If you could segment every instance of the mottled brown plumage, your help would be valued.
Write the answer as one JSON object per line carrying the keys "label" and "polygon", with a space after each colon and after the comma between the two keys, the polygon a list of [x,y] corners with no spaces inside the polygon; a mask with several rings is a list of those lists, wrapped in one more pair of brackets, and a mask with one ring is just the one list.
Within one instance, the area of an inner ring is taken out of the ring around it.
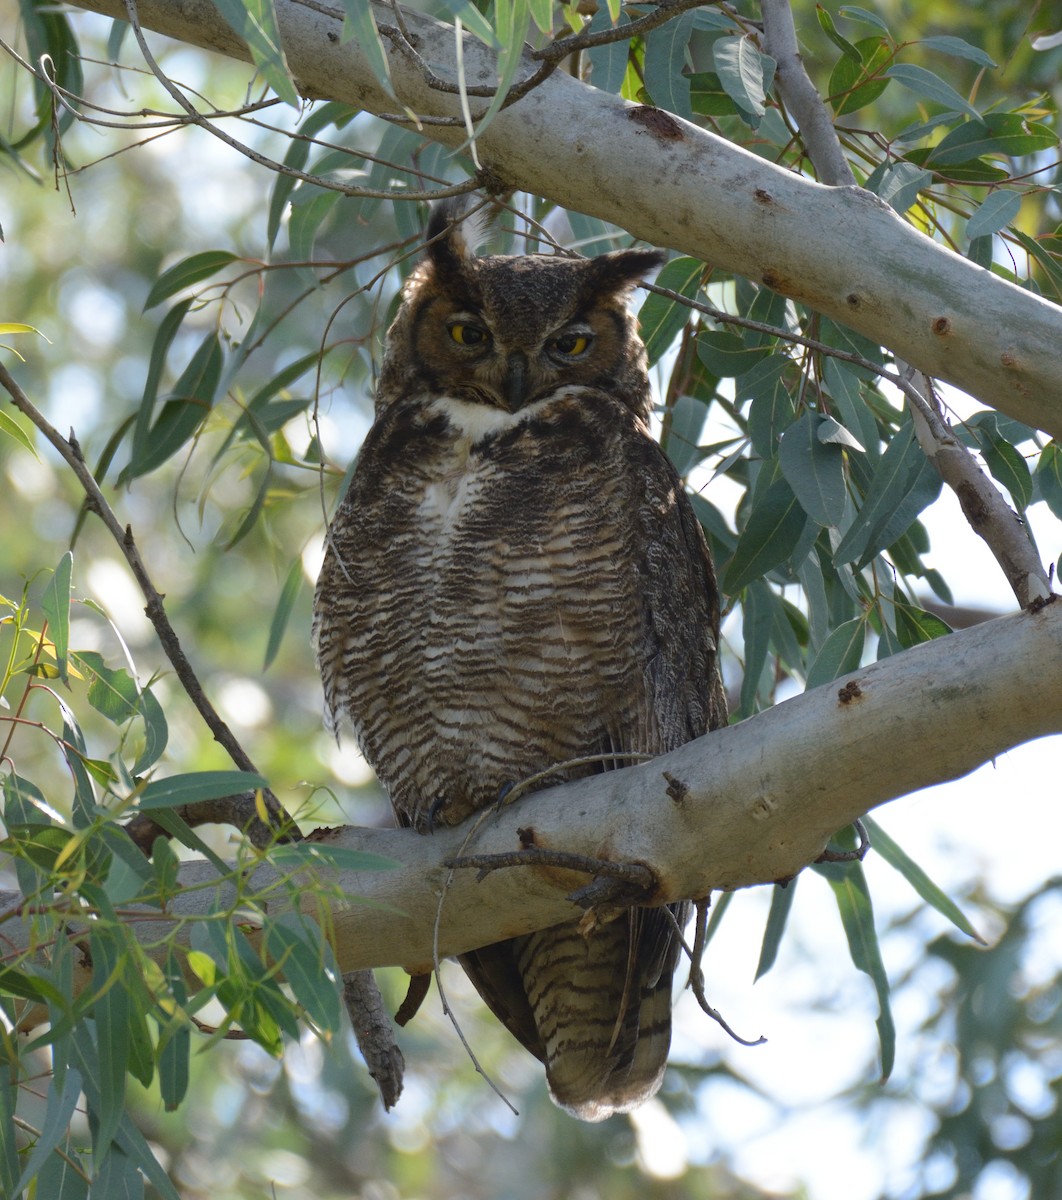
{"label": "mottled brown plumage", "polygon": [[[432,214],[426,258],[408,283],[388,338],[372,426],[331,529],[315,603],[314,635],[330,726],[348,722],[387,791],[399,822],[424,831],[434,822],[454,824],[495,801],[507,786],[554,765],[589,754],[664,753],[725,722],[725,703],[717,669],[718,599],[710,557],[680,480],[646,428],[650,398],[644,351],[626,302],[636,281],[660,260],[654,252],[630,250],[585,260],[556,256],[476,257],[461,230],[461,205],[446,202]],[[638,909],[583,934],[574,922],[462,955],[461,963],[491,1009],[545,1066],[553,1098],[584,1119],[600,1119],[652,1096],[663,1076],[670,1037],[671,982],[679,951],[670,923],[660,910]],[[554,783],[603,768],[562,769]]]}

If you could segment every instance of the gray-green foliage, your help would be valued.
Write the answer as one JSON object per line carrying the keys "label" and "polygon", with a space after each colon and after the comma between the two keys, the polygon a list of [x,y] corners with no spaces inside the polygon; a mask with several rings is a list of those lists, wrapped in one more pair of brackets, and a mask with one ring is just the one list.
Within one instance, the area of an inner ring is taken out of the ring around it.
{"label": "gray-green foliage", "polygon": [[[297,110],[271,3],[227,3],[219,11],[248,38],[263,94],[279,102],[224,124],[292,172],[250,171],[257,198],[237,224],[189,219],[173,161],[156,159],[121,178],[129,236],[87,262],[124,305],[122,342],[87,364],[107,379],[98,413],[75,430],[114,508],[128,510],[149,566],[177,554],[182,565],[165,587],[172,616],[213,681],[269,667],[281,698],[267,735],[248,730],[251,752],[274,788],[295,808],[302,780],[328,780],[324,751],[310,750],[316,719],[304,640],[285,633],[306,620],[309,587],[302,555],[345,482],[346,465],[366,424],[376,341],[418,245],[427,207],[402,197],[469,178],[474,145],[452,154],[415,128],[388,125],[334,102]],[[109,551],[76,487],[61,480],[54,547],[13,529],[0,587],[0,741],[8,863],[31,914],[32,952],[5,958],[0,976],[6,1027],[0,1089],[0,1193],[60,1197],[177,1194],[128,1112],[133,1086],[172,1110],[195,1084],[196,1013],[217,1000],[225,1017],[274,1055],[306,1025],[342,1044],[337,970],[320,924],[276,916],[174,811],[175,806],[261,785],[211,750],[151,639],[129,648],[88,593],[84,564]],[[923,513],[941,491],[898,394],[881,386],[882,349],[765,288],[686,257],[672,257],[639,309],[644,338],[661,377],[661,440],[690,486],[728,597],[729,673],[738,719],[757,713],[794,688],[828,683],[861,665],[950,632],[930,603],[951,601],[948,581],[928,565]],[[800,7],[807,59],[859,180],[916,224],[994,272],[1056,300],[1062,291],[1053,182],[1059,129],[1048,68],[1023,40],[1019,4],[989,19],[952,4],[904,27],[888,8]],[[684,10],[642,37],[594,46],[581,61],[594,86],[674,112],[795,170],[807,169],[802,146],[775,97],[773,61],[761,51],[750,4]],[[1062,519],[1062,450],[1039,433],[985,410],[957,426],[1020,513],[1042,501]],[[68,169],[102,156],[100,147],[43,83],[19,72],[1,145],[10,171],[36,177],[53,150]],[[583,18],[545,0],[446,1],[436,7],[498,52],[500,90],[479,128],[496,116],[526,40],[539,47],[580,27]],[[896,1053],[889,984],[862,865],[836,862],[818,868],[834,892],[850,958],[874,985],[883,1072]],[[126,915],[137,904],[164,916],[178,886],[176,845],[211,856],[236,890],[189,930],[144,947]],[[46,394],[49,371],[83,357],[92,331],[57,319],[28,270],[5,296],[2,333],[25,350],[28,321],[55,335],[55,349],[34,345],[25,390]],[[105,91],[110,71],[76,57],[80,18],[23,0],[19,37],[31,62],[50,53],[56,80],[73,97]],[[498,248],[523,248],[527,222],[591,252],[630,243],[624,231],[535,197],[517,198],[499,223]],[[884,833],[875,846],[921,897],[968,935],[970,923]],[[369,7],[350,0],[343,35],[369,40],[371,67],[390,90],[388,70]],[[0,451],[7,465],[43,449],[28,424],[0,410]],[[15,1126],[16,1108],[46,1050],[53,1078],[37,1122]],[[761,947],[760,974],[773,966],[796,891],[777,892]],[[137,810],[153,812],[166,833],[147,860],[118,827]],[[238,109],[246,79],[211,67],[205,87],[220,109]],[[241,867],[266,854],[290,882],[310,853],[291,845],[239,852]],[[608,0],[588,26],[595,33],[642,19],[650,8]],[[128,112],[166,102],[150,79],[123,74]],[[10,1029],[25,1002],[42,1005],[49,1022],[26,1045]],[[655,1194],[655,1185],[615,1170],[608,1194]],[[72,995],[73,955],[90,955],[92,986]],[[696,1070],[664,1095],[677,1111],[691,1106]],[[45,237],[25,208],[13,225],[19,245]],[[72,181],[76,201],[110,171],[103,161]],[[117,23],[107,49],[134,64],[137,52]],[[28,501],[15,489],[2,502],[16,524],[28,522]],[[529,1130],[555,1129],[532,1102]],[[121,145],[145,135],[130,118]],[[706,1182],[699,1168],[687,1180],[690,1196]],[[80,1094],[88,1123],[70,1124]]]}

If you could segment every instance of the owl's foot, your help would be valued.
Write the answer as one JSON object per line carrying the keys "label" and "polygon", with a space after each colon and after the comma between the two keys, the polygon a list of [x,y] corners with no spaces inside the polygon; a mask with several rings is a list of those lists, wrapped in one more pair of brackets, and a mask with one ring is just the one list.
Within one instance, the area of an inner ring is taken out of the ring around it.
{"label": "owl's foot", "polygon": [[433,833],[435,829],[437,820],[440,814],[448,802],[449,797],[443,796],[438,796],[432,802],[428,810],[424,828],[424,832]]}

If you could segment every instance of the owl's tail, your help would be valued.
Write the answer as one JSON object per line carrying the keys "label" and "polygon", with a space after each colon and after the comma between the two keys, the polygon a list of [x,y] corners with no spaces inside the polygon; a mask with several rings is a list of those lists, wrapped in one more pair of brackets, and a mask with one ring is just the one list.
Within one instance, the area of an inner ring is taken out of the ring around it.
{"label": "owl's tail", "polygon": [[638,1106],[658,1091],[666,1066],[671,1034],[671,986],[678,950],[669,934],[659,927],[667,918],[657,910],[635,910],[626,918],[622,917],[584,934],[577,923],[558,926],[516,940],[516,962],[541,1040],[550,1091],[555,1102],[583,1120],[598,1121]]}

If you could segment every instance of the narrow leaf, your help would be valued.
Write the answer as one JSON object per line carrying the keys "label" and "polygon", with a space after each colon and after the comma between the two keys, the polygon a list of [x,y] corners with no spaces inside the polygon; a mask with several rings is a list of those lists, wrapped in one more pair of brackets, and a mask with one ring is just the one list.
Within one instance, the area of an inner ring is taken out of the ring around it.
{"label": "narrow leaf", "polygon": [[205,771],[188,773],[150,782],[145,786],[138,799],[138,807],[143,811],[171,808],[200,801],[220,798],[268,786],[267,781],[257,774],[243,771]]}
{"label": "narrow leaf", "polygon": [[171,457],[195,434],[212,408],[219,383],[224,359],[217,333],[210,333],[200,344],[166,401],[157,419],[138,449],[134,435],[133,459],[121,474],[120,481],[125,482],[151,471]]}
{"label": "narrow leaf", "polygon": [[31,438],[18,422],[1,409],[0,411],[0,431],[8,436],[39,460],[39,456]]}
{"label": "narrow leaf", "polygon": [[271,622],[263,666],[263,670],[267,670],[275,658],[301,587],[303,576],[301,558],[296,558],[289,569]]}
{"label": "narrow leaf", "polygon": [[395,96],[391,79],[388,59],[376,24],[372,6],[363,0],[344,0],[345,19],[342,36],[344,42],[355,39],[374,77],[389,96]]}
{"label": "narrow leaf", "polygon": [[941,78],[931,71],[915,64],[899,63],[892,66],[885,73],[889,78],[893,79],[923,99],[944,105],[948,109],[965,113],[975,120],[980,121],[982,116],[970,103]]}
{"label": "narrow leaf", "polygon": [[277,18],[272,0],[214,0],[215,6],[227,22],[247,45],[257,71],[281,100],[294,107],[298,106],[299,98],[284,55]]}
{"label": "narrow leaf", "polygon": [[42,596],[41,608],[48,621],[48,633],[54,646],[56,663],[61,679],[68,684],[69,620],[73,555],[68,550],[60,560]]}
{"label": "narrow leaf", "polygon": [[848,621],[837,627],[827,638],[809,667],[806,684],[808,690],[828,683],[859,668],[865,641],[866,621],[860,617]]}
{"label": "narrow leaf", "polygon": [[949,35],[940,35],[922,39],[920,44],[925,48],[954,57],[968,60],[988,69],[993,69],[997,67],[997,63],[981,48],[973,45],[961,38]]}
{"label": "narrow leaf", "polygon": [[219,250],[211,250],[198,253],[182,260],[166,270],[154,283],[144,304],[145,312],[167,298],[210,277],[226,266],[237,260],[237,256],[231,252]]}
{"label": "narrow leaf", "polygon": [[266,948],[271,958],[281,965],[285,978],[295,997],[318,1028],[327,1033],[336,1033],[342,1025],[341,978],[333,958],[317,927],[295,914],[285,914],[269,925],[266,934]]}
{"label": "narrow leaf", "polygon": [[1042,498],[1056,517],[1062,519],[1062,448],[1056,440],[1047,444],[1041,452],[1034,478]]}
{"label": "narrow leaf", "polygon": [[[690,308],[677,300],[651,293],[641,307],[638,316],[642,339],[645,344],[650,366],[654,364],[670,346],[692,315]],[[655,284],[689,298],[695,298],[705,266],[701,261],[690,257],[679,257],[666,263],[659,274]]]}
{"label": "narrow leaf", "polygon": [[168,741],[168,725],[164,710],[149,687],[140,692],[137,707],[138,714],[142,717],[144,725],[144,745],[131,770],[134,775],[141,775],[158,761],[165,749]]}
{"label": "narrow leaf", "polygon": [[778,462],[786,479],[806,513],[822,526],[838,526],[844,514],[846,491],[843,469],[843,453],[840,446],[826,442],[819,436],[822,420],[818,413],[807,412],[783,433],[778,452]]}
{"label": "narrow leaf", "polygon": [[38,1174],[51,1154],[67,1136],[69,1124],[81,1092],[81,1075],[76,1069],[71,1068],[66,1071],[61,1088],[53,1085],[49,1090],[45,1116],[38,1139],[24,1167],[21,1177],[11,1194],[18,1196]]}
{"label": "narrow leaf", "polygon": [[994,234],[1014,221],[1019,213],[1021,205],[1021,197],[1017,192],[996,191],[989,194],[967,221],[967,236],[972,240],[977,238]]}
{"label": "narrow leaf", "polygon": [[790,557],[806,526],[808,519],[778,465],[764,465],[763,471],[769,473],[766,487],[757,487],[749,518],[739,537],[734,553],[724,572],[724,590],[732,596],[752,581],[761,577]]}
{"label": "narrow leaf", "polygon": [[895,1053],[895,1028],[891,1012],[889,982],[882,960],[874,922],[872,902],[861,864],[817,864],[815,869],[827,878],[833,891],[846,936],[853,964],[869,976],[877,994],[879,1005],[878,1028],[883,1080],[891,1074]]}
{"label": "narrow leaf", "polygon": [[774,964],[793,902],[799,877],[795,877],[784,886],[776,885],[772,890],[770,909],[755,975],[756,981],[767,973]]}
{"label": "narrow leaf", "polygon": [[920,897],[939,912],[962,932],[980,944],[986,946],[986,942],[955,902],[951,900],[886,832],[875,820],[865,815],[862,820],[868,832],[872,849],[904,877]]}
{"label": "narrow leaf", "polygon": [[95,1107],[98,1123],[94,1132],[93,1143],[97,1164],[106,1157],[124,1113],[126,1086],[126,1068],[129,1054],[128,1027],[130,1012],[129,998],[120,979],[120,946],[113,931],[97,925],[90,931],[89,944],[93,967],[92,986],[94,997],[93,1012],[98,1050],[96,1079],[98,1091]]}

